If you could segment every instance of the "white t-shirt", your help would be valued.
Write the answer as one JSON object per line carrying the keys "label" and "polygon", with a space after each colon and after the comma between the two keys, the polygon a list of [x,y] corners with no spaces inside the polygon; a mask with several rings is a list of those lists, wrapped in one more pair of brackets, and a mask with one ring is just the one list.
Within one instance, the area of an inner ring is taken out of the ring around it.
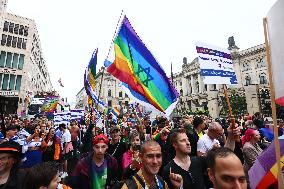
{"label": "white t-shirt", "polygon": [[67,129],[66,129],[62,136],[62,143],[66,143],[71,142],[71,134],[69,130]]}
{"label": "white t-shirt", "polygon": [[204,153],[206,153],[210,150],[212,149],[214,144],[218,144],[220,147],[220,144],[218,140],[217,139],[213,139],[213,140],[209,138],[210,137],[206,134],[205,134],[198,140],[197,147],[197,151]]}

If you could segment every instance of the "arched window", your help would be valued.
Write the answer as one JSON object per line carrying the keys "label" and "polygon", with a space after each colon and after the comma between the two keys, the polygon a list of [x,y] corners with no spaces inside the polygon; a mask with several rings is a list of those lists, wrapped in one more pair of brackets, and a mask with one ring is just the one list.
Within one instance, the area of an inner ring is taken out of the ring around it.
{"label": "arched window", "polygon": [[119,92],[119,97],[122,97],[122,92]]}
{"label": "arched window", "polygon": [[109,88],[108,92],[108,96],[111,97],[112,95],[111,94],[111,90]]}
{"label": "arched window", "polygon": [[251,77],[250,76],[246,76],[245,79],[245,86],[251,85],[252,84]]}
{"label": "arched window", "polygon": [[183,90],[181,88],[180,93],[180,95],[183,96]]}

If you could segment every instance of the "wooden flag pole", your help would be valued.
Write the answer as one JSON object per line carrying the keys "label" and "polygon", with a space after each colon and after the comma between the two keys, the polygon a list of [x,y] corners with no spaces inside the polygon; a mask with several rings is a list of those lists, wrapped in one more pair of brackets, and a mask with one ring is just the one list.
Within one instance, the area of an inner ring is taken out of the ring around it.
{"label": "wooden flag pole", "polygon": [[[226,100],[228,108],[229,113],[228,111],[228,113],[231,121],[232,127],[232,129],[235,129],[235,119],[233,113],[232,115],[232,110],[228,94],[227,89],[227,87],[224,83],[223,87],[224,85],[224,93]],[[235,140],[239,139],[239,136],[235,136],[234,138]]]}
{"label": "wooden flag pole", "polygon": [[278,187],[281,189],[283,189],[284,187],[282,176],[282,172],[280,158],[280,147],[278,137],[277,117],[276,113],[275,96],[275,90],[273,82],[272,73],[272,68],[270,51],[270,47],[268,39],[268,25],[267,18],[264,18],[263,21],[264,33],[265,37],[266,55],[267,62],[268,68],[269,78],[271,99],[272,113],[273,120],[274,138],[275,148],[276,154],[276,158],[278,173]]}

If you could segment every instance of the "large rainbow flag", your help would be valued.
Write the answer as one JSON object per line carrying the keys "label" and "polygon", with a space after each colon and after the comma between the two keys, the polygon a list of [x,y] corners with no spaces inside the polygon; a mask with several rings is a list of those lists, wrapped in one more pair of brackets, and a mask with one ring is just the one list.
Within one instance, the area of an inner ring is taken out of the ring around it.
{"label": "large rainbow flag", "polygon": [[104,64],[107,68],[108,72],[118,79],[123,82],[123,86],[129,91],[125,91],[133,98],[144,105],[153,107],[162,112],[170,114],[177,101],[179,95],[169,80],[164,71],[157,61],[136,33],[130,23],[127,17],[124,16],[118,32],[111,47],[110,52]]}

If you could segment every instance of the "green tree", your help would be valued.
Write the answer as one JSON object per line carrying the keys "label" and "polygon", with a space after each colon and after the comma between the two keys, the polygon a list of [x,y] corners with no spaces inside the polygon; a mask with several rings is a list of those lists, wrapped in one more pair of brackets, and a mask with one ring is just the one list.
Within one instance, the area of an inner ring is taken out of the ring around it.
{"label": "green tree", "polygon": [[[236,118],[241,115],[247,112],[247,105],[245,95],[242,95],[238,94],[236,90],[233,89],[228,91],[229,98],[232,110],[232,113],[235,117]],[[226,101],[225,96],[221,96],[221,105],[222,107],[220,113],[221,116],[226,116],[229,114],[228,109],[228,107]]]}

